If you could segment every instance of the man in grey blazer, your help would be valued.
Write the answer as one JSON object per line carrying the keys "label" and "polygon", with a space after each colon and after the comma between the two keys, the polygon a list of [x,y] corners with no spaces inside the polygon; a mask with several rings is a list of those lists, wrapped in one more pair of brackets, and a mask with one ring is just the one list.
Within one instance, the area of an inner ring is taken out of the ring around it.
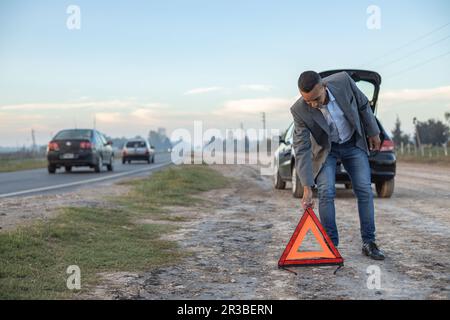
{"label": "man in grey blazer", "polygon": [[298,86],[302,97],[291,107],[295,126],[293,143],[296,161],[296,171],[304,190],[302,202],[303,208],[314,207],[311,188],[317,183],[320,221],[336,247],[340,243],[335,218],[335,205],[334,207],[336,163],[339,158],[342,162],[351,179],[354,192],[357,198],[361,232],[363,244],[362,252],[366,255],[377,260],[384,260],[384,254],[377,246],[375,240],[375,229],[373,195],[371,187],[371,176],[368,158],[369,150],[379,150],[381,143],[379,135],[380,131],[368,99],[359,89],[349,75],[345,72],[337,73],[323,79],[315,71],[306,71],[299,77]]}

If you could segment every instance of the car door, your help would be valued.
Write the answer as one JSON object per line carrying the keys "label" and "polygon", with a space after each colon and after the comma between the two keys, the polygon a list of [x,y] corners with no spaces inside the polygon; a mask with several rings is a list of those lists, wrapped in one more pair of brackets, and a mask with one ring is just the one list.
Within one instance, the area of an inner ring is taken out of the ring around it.
{"label": "car door", "polygon": [[107,154],[105,154],[105,147],[103,142],[101,139],[99,132],[95,131],[94,132],[94,139],[97,151],[98,156],[101,156],[103,162],[108,161]]}
{"label": "car door", "polygon": [[294,124],[292,123],[287,130],[283,138],[284,141],[280,141],[279,156],[279,170],[280,174],[283,179],[290,179],[291,175],[291,168],[292,150]]}
{"label": "car door", "polygon": [[108,163],[110,163],[112,155],[112,146],[108,144],[106,137],[101,133],[99,133],[100,140],[102,141],[104,158]]}

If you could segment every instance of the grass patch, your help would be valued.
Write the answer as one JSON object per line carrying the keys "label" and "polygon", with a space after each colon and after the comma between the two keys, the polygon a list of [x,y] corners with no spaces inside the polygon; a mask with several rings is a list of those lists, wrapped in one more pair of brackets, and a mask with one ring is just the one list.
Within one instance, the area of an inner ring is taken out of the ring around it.
{"label": "grass patch", "polygon": [[[8,232],[0,233],[0,299],[43,299],[74,298],[99,282],[98,272],[137,272],[177,262],[183,255],[178,250],[176,243],[159,239],[162,234],[173,231],[175,227],[169,224],[135,224],[136,219],[145,217],[164,216],[163,205],[189,205],[199,201],[191,196],[196,193],[226,186],[227,179],[206,166],[187,166],[179,168],[173,168],[153,174],[151,177],[129,182],[133,189],[127,196],[112,200],[118,205],[117,209],[72,207],[62,209],[60,214],[46,222],[40,222]],[[81,270],[81,291],[75,292],[68,290],[66,286],[67,277],[66,270],[69,265],[78,265]]]}
{"label": "grass patch", "polygon": [[205,165],[185,165],[187,166],[174,167],[167,170],[158,172],[152,175],[151,179],[135,180],[121,183],[133,186],[131,194],[118,199],[118,203],[138,212],[152,213],[155,219],[178,221],[184,221],[183,217],[165,215],[163,210],[160,209],[164,206],[190,206],[205,201],[191,196],[194,194],[214,189],[223,188],[227,186],[230,180],[219,173],[209,168]]}
{"label": "grass patch", "polygon": [[47,160],[45,159],[20,159],[22,160],[16,159],[0,159],[0,172],[11,172],[23,170],[27,170],[47,167]]}

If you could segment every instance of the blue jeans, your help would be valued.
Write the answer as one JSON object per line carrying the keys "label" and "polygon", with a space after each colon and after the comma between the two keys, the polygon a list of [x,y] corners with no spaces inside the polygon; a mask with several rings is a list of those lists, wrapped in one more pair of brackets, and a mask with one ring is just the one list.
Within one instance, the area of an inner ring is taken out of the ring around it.
{"label": "blue jeans", "polygon": [[316,179],[316,183],[318,188],[319,208],[320,221],[336,247],[339,243],[338,229],[336,225],[334,200],[335,196],[335,180],[337,159],[339,158],[350,177],[354,193],[357,199],[360,223],[361,236],[364,243],[375,241],[375,233],[374,210],[373,195],[371,185],[371,172],[367,154],[355,145],[354,137],[348,141],[342,144],[338,144],[332,143],[331,150]]}

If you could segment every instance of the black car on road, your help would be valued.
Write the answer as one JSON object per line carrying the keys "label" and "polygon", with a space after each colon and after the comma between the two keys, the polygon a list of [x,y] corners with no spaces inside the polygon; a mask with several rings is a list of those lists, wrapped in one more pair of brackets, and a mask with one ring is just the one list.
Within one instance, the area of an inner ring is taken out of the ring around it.
{"label": "black car on road", "polygon": [[[382,198],[388,198],[392,196],[394,189],[394,180],[396,172],[396,158],[393,141],[383,127],[378,119],[376,119],[380,129],[381,147],[379,152],[371,152],[369,156],[369,161],[371,169],[371,181],[375,184],[377,195]],[[276,171],[274,179],[274,185],[276,189],[285,189],[287,180],[292,183],[292,192],[295,197],[299,198],[303,196],[303,187],[297,174],[295,168],[295,153],[292,146],[293,140],[294,123],[292,123],[286,131],[280,138],[280,144],[275,153],[275,157]],[[377,72],[362,70],[338,70],[328,71],[320,73],[321,77],[324,78],[332,74],[343,71],[347,72],[369,99],[372,110],[375,114],[377,101],[381,83],[381,77]],[[350,178],[340,161],[338,161],[336,171],[336,183],[344,184],[347,189],[351,189],[351,183]]]}
{"label": "black car on road", "polygon": [[101,133],[93,129],[68,129],[58,132],[48,144],[47,150],[48,170],[49,174],[54,174],[58,168],[64,167],[66,172],[70,172],[73,167],[86,166],[93,168],[96,172],[100,172],[105,165],[109,171],[113,171],[114,157],[111,141],[107,141],[106,137]]}

